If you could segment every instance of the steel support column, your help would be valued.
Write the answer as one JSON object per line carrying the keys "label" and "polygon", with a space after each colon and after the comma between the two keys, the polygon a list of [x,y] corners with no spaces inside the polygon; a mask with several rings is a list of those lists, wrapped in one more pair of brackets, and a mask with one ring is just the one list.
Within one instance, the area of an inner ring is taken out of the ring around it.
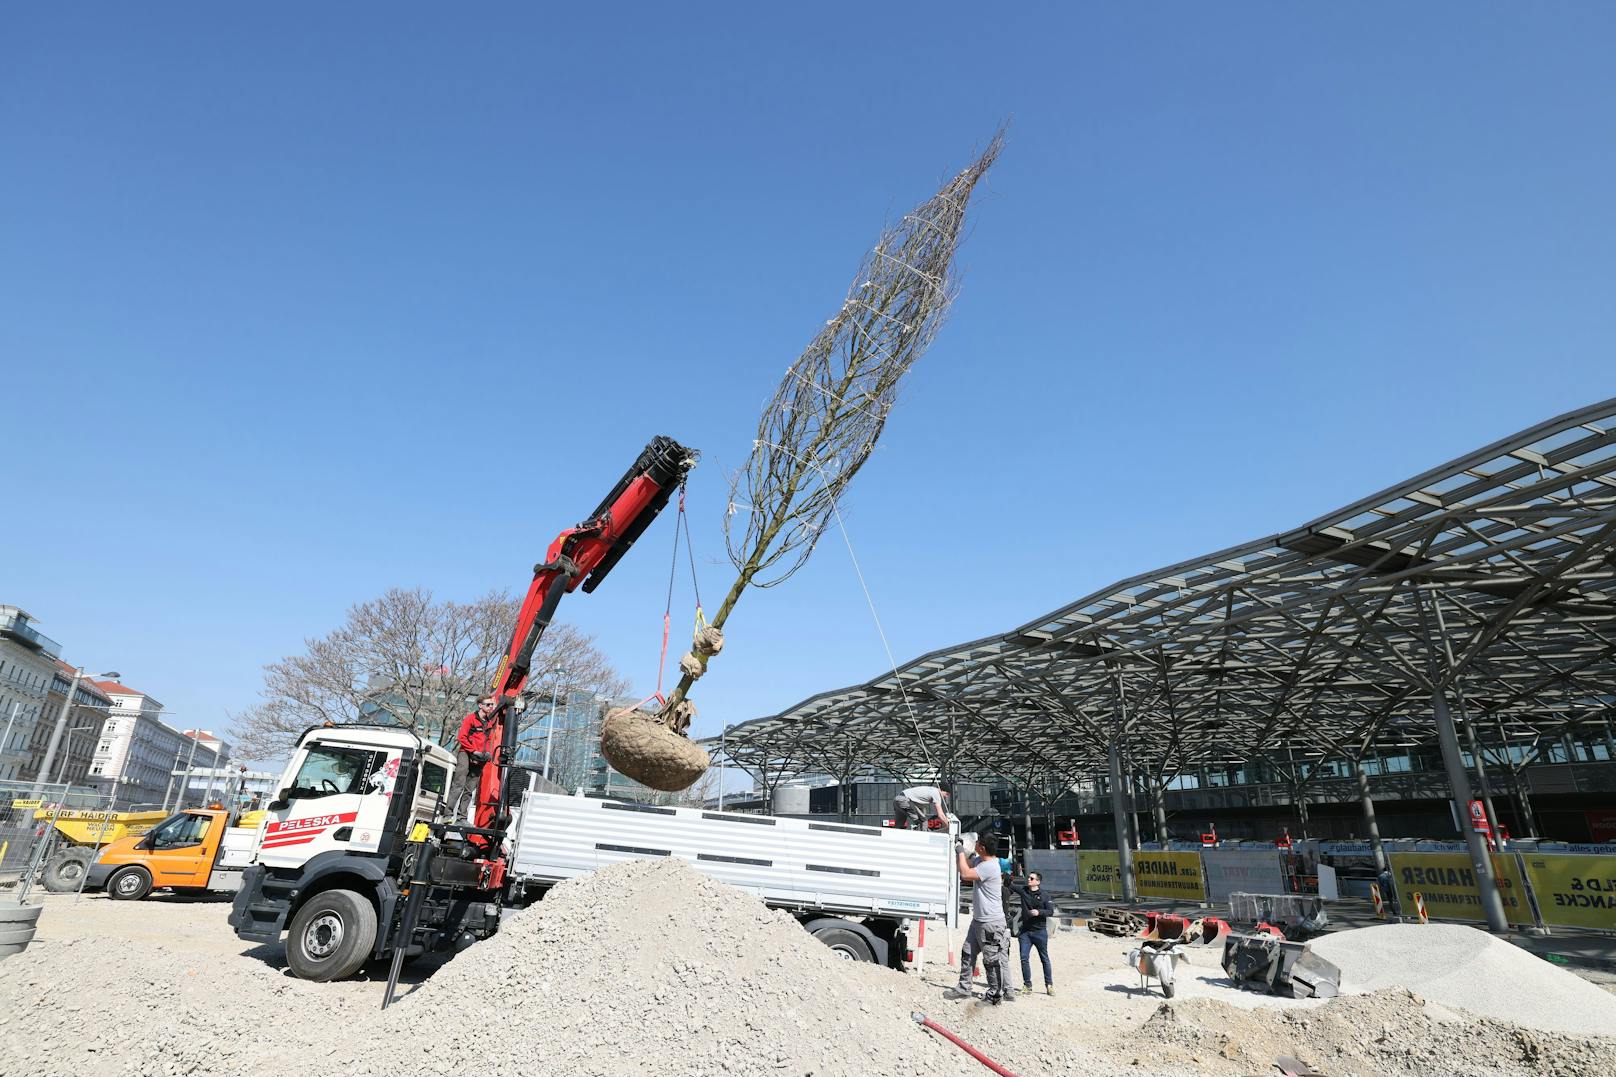
{"label": "steel support column", "polygon": [[1488,818],[1493,843],[1501,850],[1502,846],[1497,840],[1496,830],[1499,820],[1493,802],[1485,761],[1480,749],[1473,722],[1464,707],[1462,694],[1460,698],[1461,714],[1464,723],[1469,750],[1475,765],[1482,799]]}
{"label": "steel support column", "polygon": [[1352,759],[1352,765],[1356,778],[1368,837],[1372,847],[1378,873],[1389,870],[1389,862],[1386,856],[1378,826],[1374,802],[1370,792],[1367,776],[1359,759]]}
{"label": "steel support column", "polygon": [[1456,809],[1472,864],[1483,911],[1490,930],[1500,932],[1508,931],[1508,920],[1497,886],[1488,848],[1479,832],[1469,825],[1469,803],[1471,798],[1467,771],[1464,766],[1453,721],[1442,688],[1438,686],[1431,697],[1439,744]]}
{"label": "steel support column", "polygon": [[1118,869],[1123,899],[1130,902],[1138,900],[1132,872],[1132,851],[1129,842],[1128,806],[1126,802],[1121,755],[1117,741],[1113,739],[1109,746],[1108,757],[1112,804],[1118,851]]}

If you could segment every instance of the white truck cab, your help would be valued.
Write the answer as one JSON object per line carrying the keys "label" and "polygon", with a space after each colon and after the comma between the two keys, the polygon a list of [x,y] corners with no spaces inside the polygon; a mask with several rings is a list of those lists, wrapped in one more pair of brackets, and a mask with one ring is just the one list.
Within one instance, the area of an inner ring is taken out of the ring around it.
{"label": "white truck cab", "polygon": [[[400,889],[418,845],[409,841],[442,811],[455,761],[451,752],[400,727],[350,724],[312,728],[302,735],[258,832],[253,863],[245,869],[229,921],[240,938],[273,943],[286,933],[288,963],[301,978],[325,981],[350,976],[367,960],[385,956],[391,947]],[[458,937],[467,912],[462,908],[455,923],[443,925],[446,937]],[[487,915],[478,915],[476,929],[480,937]]]}
{"label": "white truck cab", "polygon": [[[398,821],[392,836],[406,835],[416,822],[432,820],[445,796],[454,766],[454,755],[436,744],[421,741],[409,730],[380,727],[333,727],[308,734],[294,754],[261,828],[257,862],[270,868],[297,868],[326,853],[383,854],[388,843],[390,815]],[[420,782],[399,781],[407,759],[420,758]]]}

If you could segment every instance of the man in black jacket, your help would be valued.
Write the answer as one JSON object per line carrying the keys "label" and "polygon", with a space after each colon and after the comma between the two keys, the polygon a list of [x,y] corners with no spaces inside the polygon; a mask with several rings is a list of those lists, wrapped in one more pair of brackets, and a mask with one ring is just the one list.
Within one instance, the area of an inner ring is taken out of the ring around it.
{"label": "man in black jacket", "polygon": [[1052,971],[1048,950],[1048,922],[1054,914],[1053,902],[1041,888],[1041,875],[1037,872],[1030,872],[1025,885],[1011,884],[1021,900],[1020,938],[1020,955],[1023,986],[1021,990],[1024,995],[1032,992],[1031,979],[1030,950],[1037,948],[1043,969],[1046,993],[1053,996]]}

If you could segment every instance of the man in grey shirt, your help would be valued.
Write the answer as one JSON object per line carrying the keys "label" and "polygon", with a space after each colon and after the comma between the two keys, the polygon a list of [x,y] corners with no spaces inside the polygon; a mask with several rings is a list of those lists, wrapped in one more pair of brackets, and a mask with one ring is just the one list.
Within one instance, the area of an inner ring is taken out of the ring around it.
{"label": "man in grey shirt", "polygon": [[935,817],[941,824],[941,829],[947,829],[949,821],[946,814],[948,794],[936,786],[917,786],[903,790],[894,799],[894,808],[898,827],[910,829],[926,829],[931,817]]}
{"label": "man in grey shirt", "polygon": [[961,882],[973,882],[971,922],[961,952],[958,986],[945,991],[945,998],[970,998],[973,972],[978,956],[982,960],[987,981],[986,1001],[993,1005],[1014,1000],[1010,976],[1008,932],[1002,901],[1002,875],[998,859],[996,838],[992,835],[979,835],[975,847],[975,855],[969,858],[962,847],[957,852]]}

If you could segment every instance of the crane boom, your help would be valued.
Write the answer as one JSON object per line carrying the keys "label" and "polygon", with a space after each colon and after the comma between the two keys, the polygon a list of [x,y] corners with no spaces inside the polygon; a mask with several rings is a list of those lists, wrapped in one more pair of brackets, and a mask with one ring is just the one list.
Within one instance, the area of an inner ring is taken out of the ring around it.
{"label": "crane boom", "polygon": [[519,612],[507,655],[497,670],[491,693],[498,700],[488,742],[496,747],[492,764],[483,768],[477,795],[476,827],[495,830],[504,829],[509,790],[508,768],[516,748],[516,700],[530,676],[532,656],[563,595],[579,588],[591,593],[657,516],[695,463],[697,454],[667,436],[654,438],[587,519],[559,534],[546,551],[545,560],[537,564]]}

